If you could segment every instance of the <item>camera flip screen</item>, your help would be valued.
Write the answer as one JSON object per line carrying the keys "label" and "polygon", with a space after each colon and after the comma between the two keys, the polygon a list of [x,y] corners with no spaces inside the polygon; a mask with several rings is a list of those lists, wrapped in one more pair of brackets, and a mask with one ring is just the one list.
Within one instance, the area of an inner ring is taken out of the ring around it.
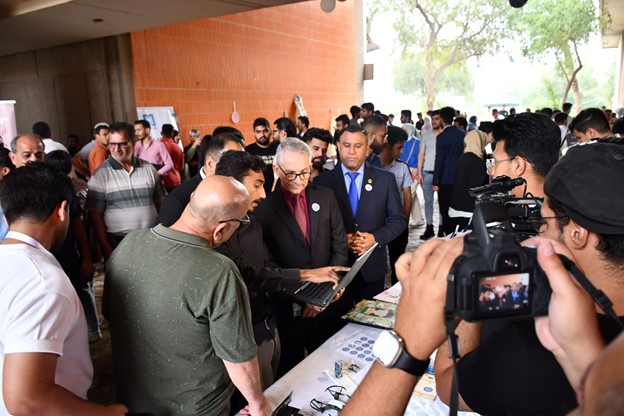
{"label": "camera flip screen", "polygon": [[527,271],[523,273],[501,274],[493,276],[479,276],[479,300],[477,310],[483,313],[494,313],[503,311],[519,313],[530,310],[530,304],[529,281],[530,275]]}

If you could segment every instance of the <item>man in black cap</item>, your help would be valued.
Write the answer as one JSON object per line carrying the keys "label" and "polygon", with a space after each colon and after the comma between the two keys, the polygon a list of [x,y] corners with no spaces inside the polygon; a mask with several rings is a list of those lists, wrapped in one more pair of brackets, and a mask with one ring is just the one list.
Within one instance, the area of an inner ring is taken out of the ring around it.
{"label": "man in black cap", "polygon": [[[594,143],[588,146],[573,147],[552,169],[546,178],[544,186],[545,199],[541,209],[541,218],[533,222],[541,236],[560,242],[567,254],[587,276],[594,286],[602,290],[613,302],[615,312],[621,317],[624,313],[624,193],[616,191],[618,184],[624,183],[624,146],[610,143]],[[540,344],[533,322],[529,320],[524,322],[512,322],[479,342],[480,329],[474,324],[461,323],[456,332],[460,335],[462,357],[458,362],[459,390],[466,406],[479,413],[524,414],[534,412],[541,414],[566,414],[577,406],[575,393],[555,359],[557,352],[552,345],[545,348]],[[448,357],[447,347],[443,345],[438,353],[435,364],[438,393],[443,401],[448,402],[451,386],[452,362]],[[599,325],[604,341],[609,342],[618,334],[619,328],[597,308]],[[518,361],[509,357],[527,357],[520,371]],[[511,400],[518,395],[529,399],[522,402]],[[502,378],[499,374],[512,375]],[[529,240],[528,245],[537,243]]]}
{"label": "man in black cap", "polygon": [[[528,244],[540,245],[538,259],[543,266],[554,254],[552,246],[573,260],[593,284],[609,297],[620,320],[624,314],[624,294],[621,289],[624,282],[624,194],[614,188],[624,181],[624,146],[611,143],[595,143],[587,146],[573,147],[549,173],[544,186],[546,197],[541,210],[542,217],[535,222],[543,237],[527,240]],[[560,415],[567,414],[577,406],[576,395],[566,376],[578,381],[579,375],[571,375],[569,365],[564,371],[557,360],[566,360],[574,346],[575,339],[564,345],[559,345],[551,332],[555,318],[567,319],[552,313],[557,296],[553,295],[549,316],[534,320],[514,321],[481,339],[481,324],[460,323],[456,329],[462,356],[457,363],[460,410],[472,410],[482,414],[531,414]],[[459,238],[446,242],[434,239],[425,243],[413,254],[404,255],[396,264],[399,279],[403,285],[403,294],[399,303],[394,331],[402,338],[403,349],[412,359],[407,361],[426,364],[429,356],[439,346],[435,364],[436,390],[442,401],[449,403],[453,366],[448,353],[443,317],[448,271],[464,246]],[[342,413],[347,416],[360,413],[363,408],[370,414],[383,410],[385,414],[402,414],[420,374],[414,367],[402,370],[399,364],[390,368],[375,364]],[[597,309],[599,331],[605,343],[611,342],[620,332],[620,327]],[[595,351],[576,351],[592,359]],[[543,268],[550,280],[553,268]],[[396,399],[390,402],[386,399],[390,393]],[[569,308],[570,317],[574,316],[574,308]]]}

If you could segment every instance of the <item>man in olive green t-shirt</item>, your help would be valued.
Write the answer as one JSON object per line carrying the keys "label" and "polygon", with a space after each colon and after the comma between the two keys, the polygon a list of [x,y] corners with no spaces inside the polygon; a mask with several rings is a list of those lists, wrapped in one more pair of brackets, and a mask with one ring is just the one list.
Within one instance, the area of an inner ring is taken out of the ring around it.
{"label": "man in olive green t-shirt", "polygon": [[270,415],[270,406],[262,394],[247,291],[235,264],[212,249],[228,239],[241,223],[246,221],[245,214],[249,205],[249,195],[240,183],[225,177],[209,177],[201,182],[180,219],[169,228],[160,225],[152,229],[129,233],[113,253],[107,265],[104,302],[111,329],[113,356],[119,399],[126,403],[131,412],[151,412],[158,415],[216,415],[227,414],[234,383],[247,399],[251,415]]}

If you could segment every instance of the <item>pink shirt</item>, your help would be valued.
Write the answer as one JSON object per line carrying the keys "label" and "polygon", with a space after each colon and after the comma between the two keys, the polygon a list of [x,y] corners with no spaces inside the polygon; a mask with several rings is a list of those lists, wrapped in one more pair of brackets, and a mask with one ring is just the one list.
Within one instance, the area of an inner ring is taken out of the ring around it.
{"label": "pink shirt", "polygon": [[134,151],[134,155],[154,165],[158,165],[158,173],[162,176],[174,168],[173,162],[166,149],[164,144],[159,141],[152,139],[148,147],[144,148],[142,140],[135,141]]}

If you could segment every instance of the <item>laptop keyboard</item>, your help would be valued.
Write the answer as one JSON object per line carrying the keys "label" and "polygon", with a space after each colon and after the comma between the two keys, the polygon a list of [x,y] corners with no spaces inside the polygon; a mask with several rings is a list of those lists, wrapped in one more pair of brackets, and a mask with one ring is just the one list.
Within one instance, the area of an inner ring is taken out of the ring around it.
{"label": "laptop keyboard", "polygon": [[310,284],[303,287],[298,291],[298,294],[318,301],[322,303],[326,301],[329,296],[333,293],[333,283],[329,282],[325,282],[318,284]]}

